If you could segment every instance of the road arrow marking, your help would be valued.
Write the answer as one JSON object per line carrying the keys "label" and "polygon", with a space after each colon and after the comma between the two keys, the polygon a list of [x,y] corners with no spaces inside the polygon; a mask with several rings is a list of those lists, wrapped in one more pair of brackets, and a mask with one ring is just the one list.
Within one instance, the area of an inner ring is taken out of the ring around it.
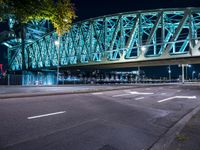
{"label": "road arrow marking", "polygon": [[146,95],[155,94],[153,93],[145,93],[134,91],[132,92],[128,92],[131,94],[126,94],[114,95],[111,97],[118,97],[130,95]]}
{"label": "road arrow marking", "polygon": [[160,103],[163,102],[168,101],[174,99],[178,99],[176,98],[181,99],[196,99],[198,97],[194,96],[173,96],[175,97],[170,97],[162,100],[156,101]]}

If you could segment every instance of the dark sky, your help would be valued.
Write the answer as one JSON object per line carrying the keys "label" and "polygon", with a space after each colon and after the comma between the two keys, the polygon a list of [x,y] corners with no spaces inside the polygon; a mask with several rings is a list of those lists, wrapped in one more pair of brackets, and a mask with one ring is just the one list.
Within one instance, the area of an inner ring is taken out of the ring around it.
{"label": "dark sky", "polygon": [[[167,8],[171,8],[192,7],[200,7],[200,0],[73,0],[71,1],[75,4],[76,12],[76,13],[78,17],[76,21],[80,21],[82,20],[100,16],[117,13],[124,12],[142,10],[154,9]],[[142,68],[148,76],[154,77],[156,78],[163,77],[160,75],[167,76],[168,74],[168,66],[164,66],[162,67],[148,67]],[[172,76],[173,78],[177,78],[181,73],[181,69],[177,66],[171,66],[172,72]],[[188,69],[188,75],[191,79],[191,70],[195,70],[199,73],[200,69],[199,65],[192,65],[192,69],[191,67],[189,71]],[[159,69],[159,74],[158,72]]]}
{"label": "dark sky", "polygon": [[94,17],[116,13],[131,11],[142,10],[152,9],[167,8],[171,8],[190,7],[200,7],[200,0],[72,0],[72,1],[75,5],[78,18],[77,20],[82,20]]}
{"label": "dark sky", "polygon": [[[73,0],[71,1],[75,4],[76,12],[76,13],[78,17],[76,20],[77,21],[105,15],[123,12],[152,9],[167,8],[171,8],[190,7],[200,7],[200,0]],[[5,62],[5,60],[3,60],[3,51],[5,51],[5,50],[1,45],[0,48],[0,63]]]}

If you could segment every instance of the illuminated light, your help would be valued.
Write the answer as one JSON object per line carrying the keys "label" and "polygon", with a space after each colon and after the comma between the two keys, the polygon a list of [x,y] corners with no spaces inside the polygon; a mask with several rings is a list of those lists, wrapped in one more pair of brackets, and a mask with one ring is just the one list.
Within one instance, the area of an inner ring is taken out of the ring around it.
{"label": "illuminated light", "polygon": [[55,41],[55,45],[58,46],[60,44],[59,41]]}
{"label": "illuminated light", "polygon": [[142,46],[141,49],[143,52],[146,51],[146,47],[144,46]]}
{"label": "illuminated light", "polygon": [[191,65],[187,65],[189,68],[193,66]]}
{"label": "illuminated light", "polygon": [[63,19],[64,22],[68,22],[68,19]]}

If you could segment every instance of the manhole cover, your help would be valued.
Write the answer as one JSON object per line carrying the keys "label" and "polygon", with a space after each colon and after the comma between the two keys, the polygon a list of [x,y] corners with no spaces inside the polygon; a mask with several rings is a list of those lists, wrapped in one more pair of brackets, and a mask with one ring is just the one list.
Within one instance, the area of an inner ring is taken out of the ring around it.
{"label": "manhole cover", "polygon": [[98,150],[120,150],[110,145],[105,145]]}

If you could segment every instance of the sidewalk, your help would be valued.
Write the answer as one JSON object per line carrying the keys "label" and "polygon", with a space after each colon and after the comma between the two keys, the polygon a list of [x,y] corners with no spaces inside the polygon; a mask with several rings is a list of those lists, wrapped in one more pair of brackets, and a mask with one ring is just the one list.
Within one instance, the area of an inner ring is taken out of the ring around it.
{"label": "sidewalk", "polygon": [[181,132],[177,135],[176,136],[175,140],[173,141],[171,145],[170,145],[168,150],[200,150],[200,111],[198,111],[187,123]]}
{"label": "sidewalk", "polygon": [[90,92],[105,91],[109,90],[122,89],[130,88],[133,86],[104,86],[86,85],[67,85],[63,86],[37,86],[33,87],[23,86],[0,86],[0,99],[14,98],[25,97],[43,96],[58,95],[66,94],[85,93]]}
{"label": "sidewalk", "polygon": [[[160,86],[161,84],[109,84],[105,85],[69,85],[49,86],[31,86],[33,87],[25,86],[0,86],[0,99],[16,98],[25,97],[45,96],[57,95],[70,94],[86,93],[93,92],[99,92],[115,90],[125,89],[145,87],[152,86]],[[169,86],[169,84],[162,84],[163,87],[164,86]]]}

